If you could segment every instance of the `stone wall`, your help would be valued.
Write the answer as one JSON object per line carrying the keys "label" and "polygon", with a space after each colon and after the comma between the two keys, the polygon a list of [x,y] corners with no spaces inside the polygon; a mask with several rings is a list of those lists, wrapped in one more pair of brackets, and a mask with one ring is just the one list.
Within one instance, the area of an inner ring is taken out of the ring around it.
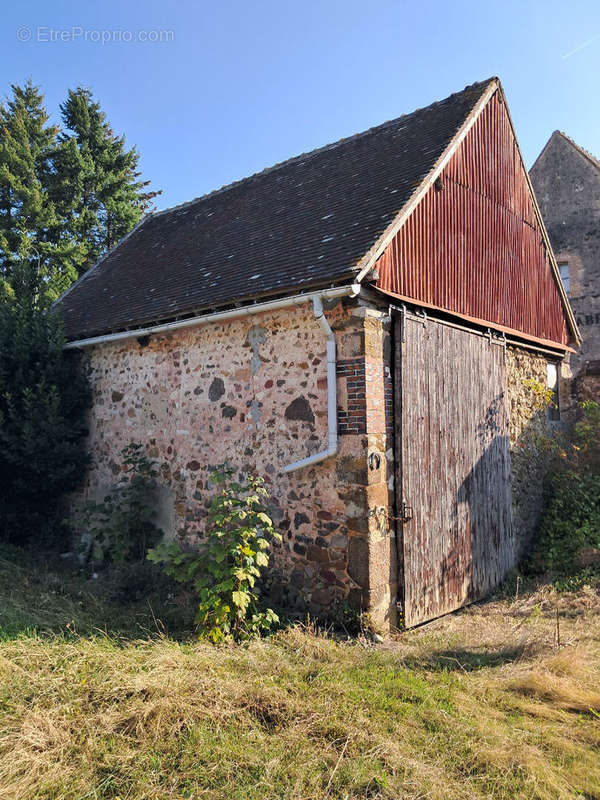
{"label": "stone wall", "polygon": [[169,334],[100,345],[89,352],[89,367],[95,400],[90,419],[90,445],[93,461],[84,494],[97,497],[117,481],[121,467],[120,450],[131,441],[143,442],[158,467],[162,487],[159,520],[165,532],[191,540],[201,537],[210,493],[209,468],[224,461],[264,476],[271,495],[271,513],[284,542],[275,549],[268,581],[275,600],[300,610],[329,613],[341,598],[371,611],[381,623],[389,622],[394,609],[395,587],[390,585],[391,555],[394,542],[388,531],[388,493],[386,392],[390,390],[389,369],[383,360],[389,336],[381,315],[343,301],[325,311],[336,336],[338,352],[338,413],[340,430],[338,457],[286,474],[283,466],[327,447],[327,385],[325,337],[308,304],[282,311],[175,331]]}
{"label": "stone wall", "polygon": [[[160,474],[161,494],[159,521],[166,533],[193,542],[201,538],[211,490],[209,468],[225,461],[264,476],[271,495],[271,515],[284,540],[275,548],[266,584],[274,601],[303,613],[331,615],[340,600],[369,612],[374,622],[387,629],[396,621],[397,557],[393,518],[394,499],[393,406],[391,371],[391,337],[387,315],[345,299],[325,308],[336,337],[338,361],[338,455],[313,466],[285,474],[283,466],[327,447],[326,338],[309,305],[150,337],[100,345],[87,352],[95,402],[90,417],[90,445],[93,461],[84,490],[88,497],[98,497],[119,479],[122,448],[131,441],[144,443]],[[542,502],[543,457],[535,437],[547,430],[547,417],[528,381],[546,384],[546,358],[512,346],[506,350],[515,527],[522,551],[539,519]]]}
{"label": "stone wall", "polygon": [[539,521],[544,501],[544,479],[547,467],[547,454],[544,450],[543,441],[552,431],[553,425],[549,422],[547,408],[532,385],[536,384],[545,388],[547,383],[547,358],[528,350],[508,346],[506,354],[507,394],[509,414],[509,430],[511,453],[513,515],[518,554],[522,555],[530,542]]}
{"label": "stone wall", "polygon": [[574,375],[589,361],[600,360],[600,166],[592,159],[586,156],[574,143],[557,131],[552,136],[531,170],[530,176],[557,261],[569,263],[570,283],[570,299],[583,340],[580,350],[570,359]]}
{"label": "stone wall", "polygon": [[600,365],[596,361],[592,366],[580,371],[578,376],[573,385],[573,393],[575,398],[578,403],[593,401],[598,402],[600,395]]}

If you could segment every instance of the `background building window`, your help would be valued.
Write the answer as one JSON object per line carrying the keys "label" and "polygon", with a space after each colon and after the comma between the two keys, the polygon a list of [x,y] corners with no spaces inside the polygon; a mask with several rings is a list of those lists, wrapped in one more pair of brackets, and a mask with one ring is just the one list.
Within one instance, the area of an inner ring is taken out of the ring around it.
{"label": "background building window", "polygon": [[548,408],[548,419],[552,421],[559,421],[560,419],[558,383],[558,366],[556,362],[547,362],[547,388],[552,391],[551,403]]}
{"label": "background building window", "polygon": [[570,285],[569,262],[561,262],[558,264],[560,272],[560,276],[566,293],[568,296],[570,293]]}

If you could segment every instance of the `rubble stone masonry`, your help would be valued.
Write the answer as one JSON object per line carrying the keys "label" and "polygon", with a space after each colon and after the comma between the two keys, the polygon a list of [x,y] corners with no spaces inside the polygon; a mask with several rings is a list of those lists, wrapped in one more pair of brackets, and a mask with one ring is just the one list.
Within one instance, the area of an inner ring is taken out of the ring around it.
{"label": "rubble stone masonry", "polygon": [[389,369],[389,335],[383,315],[344,301],[325,311],[336,336],[338,355],[338,395],[339,453],[321,463],[289,473],[282,471],[285,465],[327,448],[327,374],[325,337],[309,305],[142,338],[97,345],[87,355],[94,395],[89,441],[93,460],[84,491],[88,497],[100,496],[119,479],[122,448],[130,442],[142,442],[160,472],[159,522],[166,534],[192,541],[201,538],[211,489],[209,468],[224,462],[263,475],[270,493],[271,515],[284,541],[275,547],[267,582],[274,600],[314,614],[331,611],[340,600],[370,611],[384,626],[393,620],[395,593],[394,539],[389,534],[388,509],[392,505],[388,463],[392,453],[385,429],[390,429],[391,389]]}
{"label": "rubble stone masonry", "polygon": [[509,346],[506,351],[507,394],[511,456],[513,520],[519,556],[525,553],[540,520],[544,501],[544,479],[548,464],[548,454],[544,447],[544,443],[557,427],[549,420],[547,408],[537,387],[545,389],[547,382],[547,357],[528,350]]}

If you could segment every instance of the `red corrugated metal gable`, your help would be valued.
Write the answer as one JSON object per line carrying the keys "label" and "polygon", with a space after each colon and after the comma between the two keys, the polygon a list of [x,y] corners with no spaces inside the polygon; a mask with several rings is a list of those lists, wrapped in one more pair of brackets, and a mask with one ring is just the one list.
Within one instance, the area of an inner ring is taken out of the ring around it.
{"label": "red corrugated metal gable", "polygon": [[377,287],[383,291],[500,328],[521,333],[528,337],[565,346],[569,344],[568,322],[536,215],[533,201],[505,105],[497,91],[487,104],[442,172],[440,185],[432,187],[406,221],[377,263],[379,275]]}

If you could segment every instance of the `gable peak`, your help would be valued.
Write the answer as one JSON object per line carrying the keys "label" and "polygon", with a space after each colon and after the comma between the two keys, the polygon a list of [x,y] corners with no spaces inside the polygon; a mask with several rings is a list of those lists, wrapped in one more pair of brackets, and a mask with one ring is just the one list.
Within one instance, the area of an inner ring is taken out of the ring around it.
{"label": "gable peak", "polygon": [[578,152],[597,169],[600,171],[600,161],[596,158],[587,150],[575,142],[572,138],[562,131],[557,130],[553,132],[551,139],[558,137],[565,141]]}

